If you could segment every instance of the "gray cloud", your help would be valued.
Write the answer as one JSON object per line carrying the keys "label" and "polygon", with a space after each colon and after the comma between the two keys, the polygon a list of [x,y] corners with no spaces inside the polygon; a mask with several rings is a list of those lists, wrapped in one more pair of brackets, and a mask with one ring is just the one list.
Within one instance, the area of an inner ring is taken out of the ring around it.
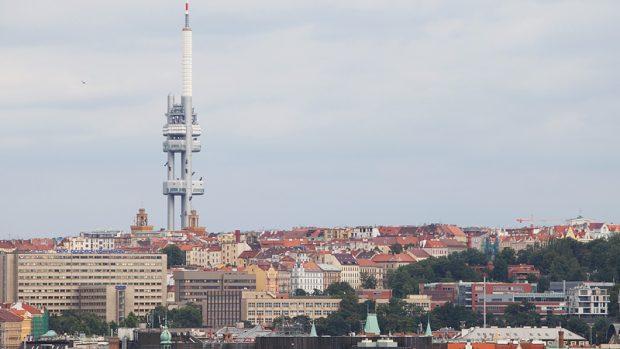
{"label": "gray cloud", "polygon": [[[349,224],[410,224],[439,221],[461,224],[513,225],[515,217],[532,214],[558,220],[582,212],[598,219],[612,221],[618,216],[614,199],[620,192],[616,180],[620,165],[617,149],[619,68],[618,16],[620,4],[610,1],[593,4],[577,1],[448,2],[426,1],[301,1],[246,1],[230,2],[193,2],[195,104],[204,130],[204,150],[196,160],[197,171],[208,180],[208,195],[194,202],[210,230]],[[180,27],[182,23],[182,1],[25,2],[0,0],[0,108],[0,159],[5,166],[0,178],[4,184],[1,233],[15,236],[50,235],[99,228],[127,228],[138,206],[146,206],[154,223],[163,227],[165,203],[159,188],[164,177],[161,129],[167,92],[178,93],[180,85]]]}

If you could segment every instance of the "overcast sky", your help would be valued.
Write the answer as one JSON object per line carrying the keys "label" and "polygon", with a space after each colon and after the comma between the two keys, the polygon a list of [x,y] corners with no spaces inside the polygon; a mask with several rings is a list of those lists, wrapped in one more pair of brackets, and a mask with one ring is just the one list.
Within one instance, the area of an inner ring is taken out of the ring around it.
{"label": "overcast sky", "polygon": [[[373,0],[219,1],[192,1],[190,22],[194,32],[194,103],[203,131],[203,151],[193,158],[197,176],[206,178],[206,195],[192,200],[209,231],[341,225],[451,223],[462,225],[516,226],[515,218],[532,215],[555,223],[580,214],[605,222],[620,220],[620,115],[620,1],[379,1]],[[165,201],[161,184],[165,176],[162,129],[168,93],[181,93],[181,32],[184,10],[183,0],[30,1],[0,0],[0,184],[0,238],[68,235],[95,229],[128,229],[139,207],[146,208],[155,227],[165,227]]]}

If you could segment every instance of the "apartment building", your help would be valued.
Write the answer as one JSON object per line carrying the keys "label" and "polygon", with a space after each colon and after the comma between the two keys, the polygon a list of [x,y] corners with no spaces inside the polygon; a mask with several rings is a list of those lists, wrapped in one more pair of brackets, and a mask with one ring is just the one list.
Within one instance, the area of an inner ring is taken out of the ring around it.
{"label": "apartment building", "polygon": [[121,235],[121,231],[110,231],[104,230],[106,231],[81,232],[79,236],[75,237],[68,237],[63,243],[63,247],[69,250],[114,250],[116,239]]}
{"label": "apartment building", "polygon": [[607,289],[591,285],[584,283],[569,290],[567,294],[568,302],[568,311],[570,315],[590,317],[596,316],[605,317],[608,315],[608,308],[610,301],[608,291]]}
{"label": "apartment building", "polygon": [[[23,302],[41,309],[45,308],[52,314],[59,314],[66,310],[81,310],[82,301],[86,301],[93,312],[101,314],[100,309],[108,306],[106,292],[97,293],[101,298],[83,298],[85,290],[94,286],[125,286],[132,289],[133,296],[125,299],[129,303],[128,308],[138,316],[144,316],[158,305],[165,304],[167,291],[166,282],[166,268],[167,256],[163,254],[110,252],[104,251],[93,251],[71,252],[53,251],[48,253],[26,252],[22,253],[0,254],[0,291],[1,301],[6,303]],[[101,303],[96,311],[93,303]]]}
{"label": "apartment building", "polygon": [[325,290],[333,283],[340,282],[341,280],[340,275],[341,277],[341,267],[330,264],[318,264],[319,268],[323,271],[323,290]]}
{"label": "apartment building", "polygon": [[383,288],[384,276],[384,269],[380,265],[369,259],[356,259],[359,266],[360,272],[360,280],[362,275],[373,276],[377,282],[377,288]]}
{"label": "apartment building", "polygon": [[274,293],[264,292],[252,292],[244,291],[242,295],[241,306],[241,320],[250,322],[253,324],[271,324],[275,318],[287,316],[292,318],[300,315],[304,315],[314,320],[322,317],[326,317],[333,312],[338,311],[342,299],[318,296],[298,297],[278,297]]}
{"label": "apartment building", "polygon": [[310,294],[317,290],[322,292],[324,289],[324,275],[322,270],[315,262],[297,262],[291,270],[290,285],[290,294],[294,294],[298,288]]}
{"label": "apartment building", "polygon": [[198,304],[202,306],[203,325],[207,327],[216,328],[227,326],[233,326],[241,321],[241,297],[243,291],[256,291],[256,275],[247,273],[239,272],[209,271],[174,271],[173,276],[175,283],[176,300],[180,302],[190,302]]}
{"label": "apartment building", "polygon": [[337,254],[329,255],[325,256],[325,261],[338,267],[341,269],[341,273],[340,278],[341,282],[346,282],[355,289],[359,288],[361,284],[360,273],[360,267],[358,264],[356,259],[351,254],[343,253],[341,254]]}
{"label": "apartment building", "polygon": [[0,348],[7,349],[18,349],[22,343],[22,318],[12,313],[8,310],[0,309]]}

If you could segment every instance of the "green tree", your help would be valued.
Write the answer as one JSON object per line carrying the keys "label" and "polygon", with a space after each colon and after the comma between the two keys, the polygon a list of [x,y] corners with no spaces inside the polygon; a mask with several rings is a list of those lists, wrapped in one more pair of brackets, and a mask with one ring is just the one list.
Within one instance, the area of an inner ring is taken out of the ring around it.
{"label": "green tree", "polygon": [[170,268],[176,266],[185,265],[185,254],[178,246],[174,245],[168,245],[160,251],[167,255],[167,267]]}
{"label": "green tree", "polygon": [[422,313],[422,309],[407,303],[400,299],[393,298],[386,304],[378,305],[376,311],[380,327],[383,332],[409,332],[414,331],[415,327],[419,321]]}
{"label": "green tree", "polygon": [[290,323],[292,320],[290,317],[286,316],[279,316],[275,318],[274,318],[272,322],[272,326],[275,328],[279,328],[283,326],[282,325],[286,323]]}
{"label": "green tree", "polygon": [[457,329],[461,329],[461,325],[463,322],[466,328],[482,325],[482,315],[479,313],[458,305],[449,302],[432,310],[432,324],[434,328],[445,327],[451,327]]}
{"label": "green tree", "polygon": [[527,302],[517,303],[509,304],[506,309],[504,313],[504,319],[507,325],[514,327],[533,326],[539,326],[541,321],[540,316],[536,311],[536,308],[534,304]]}
{"label": "green tree", "polygon": [[200,310],[197,305],[189,304],[185,306],[177,309],[173,309],[169,311],[169,319],[171,320],[170,327],[177,328],[194,328],[202,326],[202,315]]}
{"label": "green tree", "polygon": [[127,328],[137,328],[139,323],[139,318],[132,312],[130,312],[125,319],[122,320],[119,324],[120,327]]}
{"label": "green tree", "polygon": [[294,295],[297,296],[308,296],[308,293],[304,290],[300,288],[296,289],[295,288]]}
{"label": "green tree", "polygon": [[343,296],[347,294],[355,294],[355,290],[346,282],[336,282],[331,284],[330,284],[325,291],[325,294],[332,296],[342,297]]}
{"label": "green tree", "polygon": [[303,332],[308,334],[311,330],[312,323],[310,318],[308,316],[304,315],[299,315],[292,318],[292,322],[300,326],[301,327]]}
{"label": "green tree", "polygon": [[388,285],[393,289],[393,296],[402,298],[409,294],[414,294],[418,293],[419,284],[430,282],[448,282],[460,280],[481,281],[482,279],[481,275],[472,268],[468,263],[470,258],[480,261],[474,253],[465,251],[451,254],[445,257],[431,258],[415,263],[409,264],[387,274]]}
{"label": "green tree", "polygon": [[330,314],[324,320],[316,322],[317,331],[318,335],[324,335],[337,336],[344,335],[350,330],[349,325],[344,318],[339,312],[335,312]]}
{"label": "green tree", "polygon": [[403,246],[400,244],[397,243],[390,245],[390,253],[393,254],[399,254],[403,253]]}
{"label": "green tree", "polygon": [[609,325],[608,321],[604,318],[598,318],[592,325],[592,344],[598,344],[596,345],[605,344],[609,343],[609,338],[607,338],[607,332]]}
{"label": "green tree", "polygon": [[103,320],[93,313],[73,311],[73,310],[63,312],[60,316],[51,316],[49,320],[49,328],[60,334],[65,333],[69,334],[84,333],[87,335],[109,335],[109,325]]}
{"label": "green tree", "polygon": [[537,283],[537,291],[540,292],[545,292],[549,290],[550,286],[550,282],[549,278],[545,276],[542,276],[538,278]]}
{"label": "green tree", "polygon": [[582,319],[578,317],[569,317],[567,321],[562,323],[565,324],[565,328],[585,338],[589,338],[589,327],[587,323]]}
{"label": "green tree", "polygon": [[613,288],[611,289],[609,293],[610,301],[608,307],[609,317],[612,318],[620,319],[618,297],[620,290],[620,284],[615,284]]}
{"label": "green tree", "polygon": [[360,275],[361,280],[362,288],[367,289],[375,289],[377,286],[377,281],[375,277],[366,272],[361,272]]}

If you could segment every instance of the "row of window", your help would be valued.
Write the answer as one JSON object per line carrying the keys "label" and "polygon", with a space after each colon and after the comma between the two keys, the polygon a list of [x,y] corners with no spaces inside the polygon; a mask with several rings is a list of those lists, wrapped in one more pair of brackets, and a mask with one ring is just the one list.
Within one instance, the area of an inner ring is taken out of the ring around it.
{"label": "row of window", "polygon": [[248,311],[248,317],[255,316],[277,316],[275,317],[282,316],[296,316],[300,315],[315,316],[327,316],[334,311],[326,311],[328,310],[323,311],[319,310],[313,311],[289,311],[285,310],[283,311],[277,310],[272,311]]}
{"label": "row of window", "polygon": [[303,303],[304,302],[296,303],[291,303],[287,302],[281,303],[277,302],[271,303],[264,303],[258,302],[260,303],[248,302],[248,309],[259,308],[278,308],[282,307],[285,308],[289,307],[293,308],[297,307],[302,308],[310,308],[317,307],[315,308],[323,307],[328,308],[335,307],[339,307],[339,300],[338,302],[328,303],[317,303],[313,302]]}

